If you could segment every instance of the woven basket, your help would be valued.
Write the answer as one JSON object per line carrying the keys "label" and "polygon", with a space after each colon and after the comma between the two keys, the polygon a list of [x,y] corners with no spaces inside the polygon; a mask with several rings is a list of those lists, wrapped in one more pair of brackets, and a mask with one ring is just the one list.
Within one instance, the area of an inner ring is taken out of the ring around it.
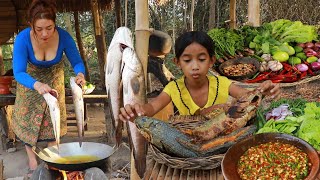
{"label": "woven basket", "polygon": [[[162,152],[155,146],[151,144],[150,144],[149,148],[150,146],[149,156],[157,162],[161,164],[165,164],[172,168],[192,170],[196,170],[198,169],[205,170],[214,169],[220,166],[222,160],[224,156],[224,154],[220,154],[203,157],[197,157],[187,158],[175,157]],[[184,116],[171,116],[169,120],[169,124],[178,129],[182,130],[196,127],[205,122],[206,119],[202,116],[190,116],[186,115]]]}
{"label": "woven basket", "polygon": [[160,150],[151,144],[150,144],[149,148],[150,146],[149,156],[157,162],[161,164],[165,164],[170,167],[172,168],[181,169],[191,170],[195,170],[199,169],[204,170],[214,169],[220,166],[222,160],[224,156],[224,154],[215,155],[204,157],[187,158],[173,157],[160,151]]}

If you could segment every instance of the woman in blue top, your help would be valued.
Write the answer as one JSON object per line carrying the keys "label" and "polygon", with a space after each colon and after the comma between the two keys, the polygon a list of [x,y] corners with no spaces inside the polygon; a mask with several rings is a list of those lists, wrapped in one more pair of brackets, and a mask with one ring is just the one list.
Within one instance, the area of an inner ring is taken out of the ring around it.
{"label": "woman in blue top", "polygon": [[42,94],[57,90],[61,114],[61,137],[67,133],[65,98],[64,75],[64,64],[62,60],[63,53],[65,53],[76,75],[76,83],[83,85],[85,82],[85,68],[74,41],[72,37],[64,30],[55,25],[56,13],[55,3],[46,0],[34,0],[29,9],[29,21],[30,27],[20,32],[17,36],[14,44],[13,59],[13,66],[14,76],[17,82],[17,88],[15,105],[15,109],[13,115],[13,129],[18,138],[25,143],[25,145],[29,160],[29,166],[30,170],[35,170],[38,164],[35,156],[30,147],[35,145],[39,141],[47,141],[49,146],[54,145],[55,141],[53,129],[48,108]]}

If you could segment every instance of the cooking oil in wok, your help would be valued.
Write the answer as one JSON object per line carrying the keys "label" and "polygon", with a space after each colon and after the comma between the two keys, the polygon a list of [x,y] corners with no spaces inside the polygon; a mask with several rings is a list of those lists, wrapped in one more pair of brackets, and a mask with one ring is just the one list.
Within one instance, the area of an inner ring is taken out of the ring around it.
{"label": "cooking oil in wok", "polygon": [[56,163],[63,164],[78,164],[90,162],[96,161],[100,159],[99,157],[91,155],[77,155],[73,156],[69,156],[61,157],[55,160]]}

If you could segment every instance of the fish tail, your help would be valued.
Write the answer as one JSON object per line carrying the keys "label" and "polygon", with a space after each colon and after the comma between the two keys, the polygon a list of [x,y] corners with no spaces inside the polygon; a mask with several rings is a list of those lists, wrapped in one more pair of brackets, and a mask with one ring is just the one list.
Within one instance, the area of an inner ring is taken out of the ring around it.
{"label": "fish tail", "polygon": [[123,126],[123,122],[119,120],[118,123],[118,125],[116,129],[116,137],[115,135],[116,141],[116,146],[119,147],[122,140],[122,134]]}

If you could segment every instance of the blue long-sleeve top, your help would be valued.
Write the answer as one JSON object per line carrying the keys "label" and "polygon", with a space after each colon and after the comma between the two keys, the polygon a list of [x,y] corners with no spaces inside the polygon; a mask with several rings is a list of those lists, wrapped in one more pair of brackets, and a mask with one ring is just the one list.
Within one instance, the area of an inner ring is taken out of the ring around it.
{"label": "blue long-sleeve top", "polygon": [[85,74],[85,69],[84,64],[80,56],[79,52],[73,39],[70,34],[66,31],[56,26],[57,31],[59,35],[59,42],[57,51],[56,56],[53,60],[47,61],[40,61],[36,59],[34,53],[31,41],[30,34],[31,28],[27,28],[20,32],[17,36],[15,40],[13,52],[13,68],[14,76],[17,82],[18,82],[26,87],[34,90],[34,84],[37,80],[35,79],[26,72],[28,62],[38,67],[47,68],[59,63],[62,59],[63,52],[65,53],[74,70],[75,74],[81,73]]}

